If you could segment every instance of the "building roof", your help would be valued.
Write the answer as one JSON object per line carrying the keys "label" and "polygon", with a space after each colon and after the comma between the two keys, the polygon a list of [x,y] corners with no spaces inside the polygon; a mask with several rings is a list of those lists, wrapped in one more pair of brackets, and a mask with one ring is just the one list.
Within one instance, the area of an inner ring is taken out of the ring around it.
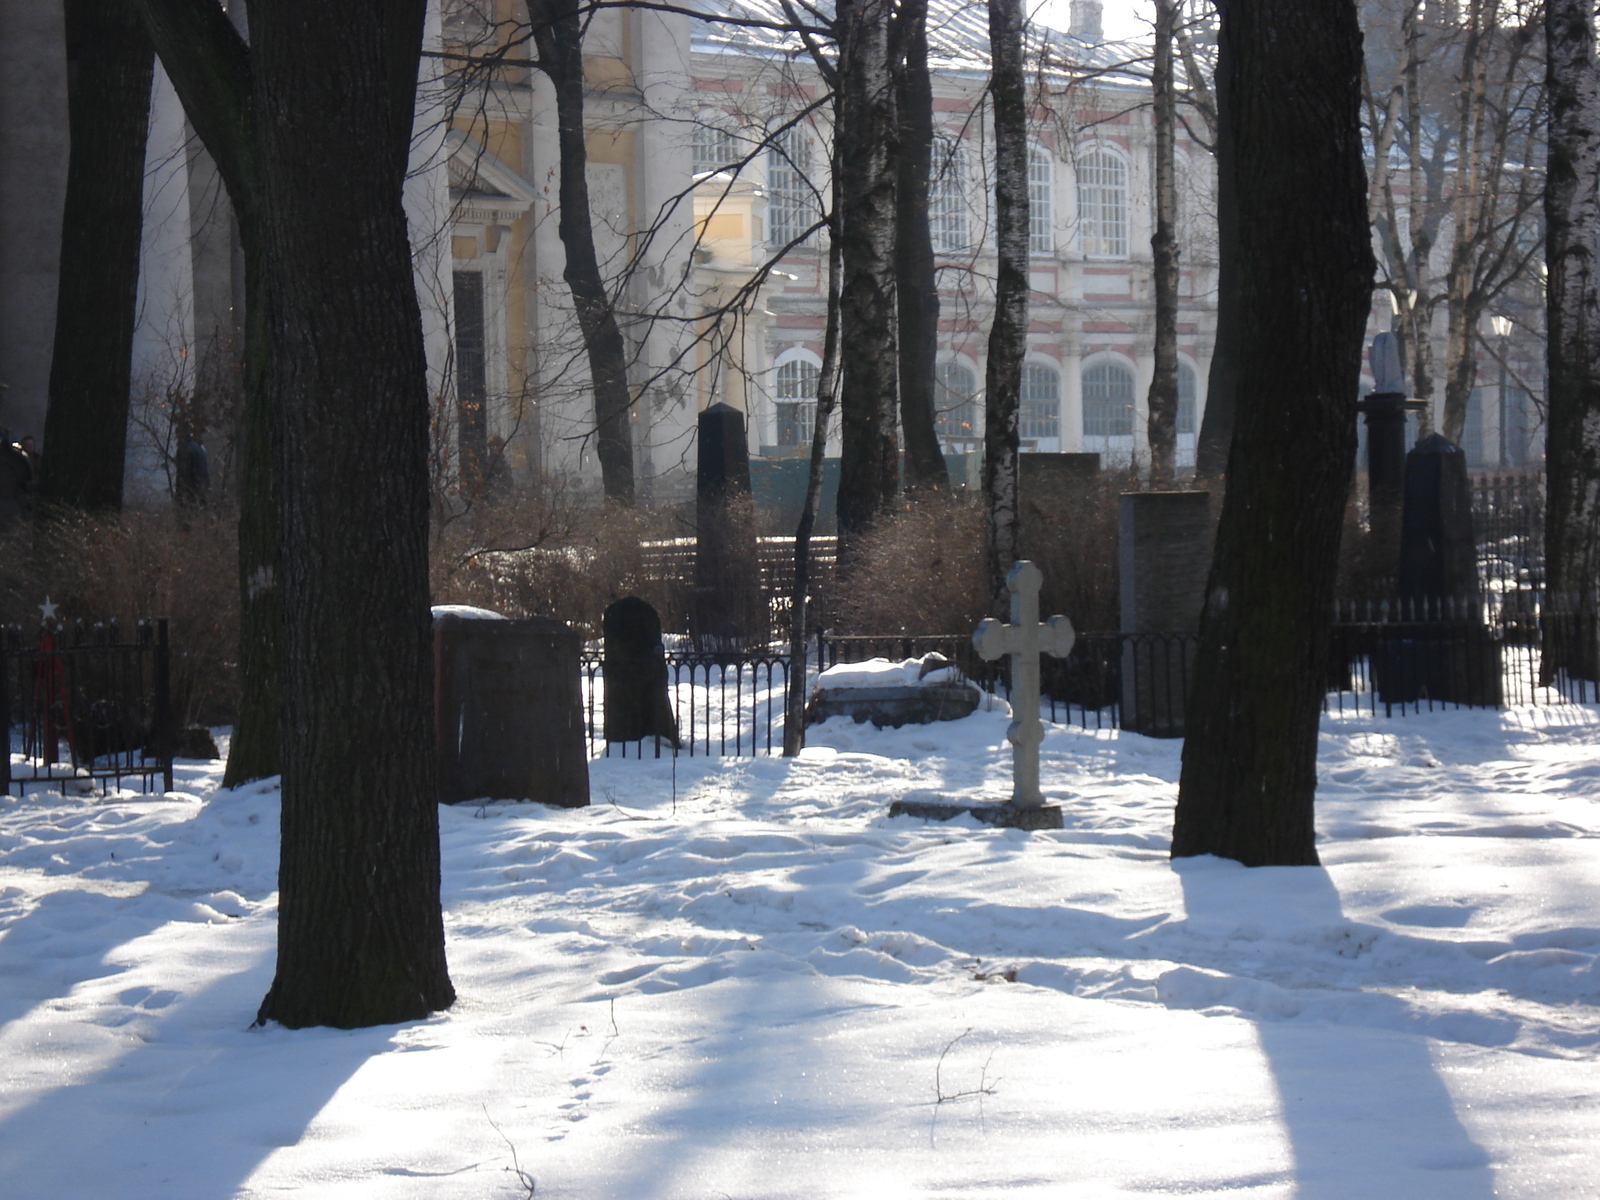
{"label": "building roof", "polygon": [[[706,15],[708,19],[692,23],[691,46],[696,53],[775,58],[804,55],[806,50],[799,35],[786,28],[791,22],[783,0],[688,0],[689,7]],[[1032,22],[1027,29],[1029,60],[1038,61],[1042,53],[1048,64],[1064,73],[1091,72],[1103,81],[1138,87],[1145,81],[1137,64],[1148,58],[1148,49],[1131,41],[1093,42]],[[970,0],[929,0],[928,26],[930,68],[936,72],[989,72],[989,54],[987,6]],[[820,27],[833,15],[833,0],[790,0],[794,13]],[[749,25],[718,21],[717,17],[763,24]]]}

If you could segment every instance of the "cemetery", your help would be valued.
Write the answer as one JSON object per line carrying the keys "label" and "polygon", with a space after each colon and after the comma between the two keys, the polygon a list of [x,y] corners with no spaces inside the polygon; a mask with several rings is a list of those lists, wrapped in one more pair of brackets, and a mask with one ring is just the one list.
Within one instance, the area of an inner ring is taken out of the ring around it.
{"label": "cemetery", "polygon": [[[636,595],[612,601],[593,625],[449,602],[434,608],[443,904],[458,1004],[434,1019],[351,1032],[244,1028],[271,971],[278,819],[277,780],[222,789],[220,763],[173,749],[182,718],[157,702],[166,630],[81,629],[43,611],[46,642],[12,632],[5,664],[13,749],[1,822],[0,1039],[11,1067],[0,1109],[0,1174],[27,1195],[261,1195],[285,1189],[371,1197],[795,1195],[814,1192],[1358,1197],[1588,1196],[1600,1182],[1592,1159],[1596,970],[1598,722],[1588,679],[1540,672],[1541,640],[1586,624],[1535,619],[1521,485],[1451,474],[1449,451],[1423,442],[1407,459],[1396,553],[1410,592],[1339,602],[1319,752],[1320,868],[1243,868],[1223,860],[1166,858],[1196,620],[1197,570],[1181,551],[1204,525],[1203,493],[1128,491],[1119,496],[1121,629],[1085,630],[1040,606],[1049,581],[1028,561],[1012,569],[1009,619],[901,635],[816,630],[799,667],[760,623],[776,587],[749,546],[696,567],[696,537],[677,558],[687,602],[667,616]],[[110,755],[91,654],[151,654],[105,696],[138,694],[139,746]],[[701,506],[705,538],[743,537],[717,486]],[[789,671],[807,672],[808,709],[786,713]],[[785,719],[806,723],[801,754],[781,756]],[[73,707],[100,713],[92,735]]]}
{"label": "cemetery", "polygon": [[899,1197],[1269,1200],[1588,1200],[1600,1187],[1600,301],[1592,259],[1600,172],[1600,36],[1592,3],[1011,0],[764,0],[689,5],[530,0],[384,0],[329,15],[316,0],[39,0],[0,18],[0,673],[0,1198],[127,1200],[780,1200]]}

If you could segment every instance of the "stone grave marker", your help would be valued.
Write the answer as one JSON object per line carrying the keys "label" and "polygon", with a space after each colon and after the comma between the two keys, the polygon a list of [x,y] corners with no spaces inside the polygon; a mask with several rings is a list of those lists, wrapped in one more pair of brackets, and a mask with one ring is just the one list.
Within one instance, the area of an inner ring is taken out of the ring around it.
{"label": "stone grave marker", "polygon": [[693,614],[693,636],[702,651],[740,648],[748,637],[766,632],[756,628],[759,605],[759,579],[746,426],[742,411],[719,402],[700,412],[698,419],[695,588]]}
{"label": "stone grave marker", "polygon": [[1155,737],[1182,737],[1184,732],[1186,694],[1211,560],[1213,532],[1207,491],[1148,491],[1119,496],[1119,571],[1121,631],[1125,636],[1121,658],[1121,728]]}
{"label": "stone grave marker", "polygon": [[1012,714],[1007,736],[1013,747],[1013,793],[1006,804],[969,804],[910,800],[896,801],[891,807],[889,816],[904,815],[946,820],[966,812],[984,824],[1029,829],[1062,828],[1061,812],[1058,806],[1046,805],[1039,784],[1039,751],[1044,736],[1040,713],[1039,655],[1043,653],[1065,658],[1076,640],[1070,620],[1058,614],[1041,623],[1038,613],[1038,597],[1043,578],[1037,566],[1025,559],[1014,564],[1006,579],[1011,596],[1011,623],[989,618],[981,622],[972,639],[981,658],[992,661],[1003,656],[1010,657]]}
{"label": "stone grave marker", "polygon": [[446,804],[481,799],[531,800],[566,807],[583,807],[589,804],[588,758],[581,698],[579,634],[562,621],[540,617],[511,621],[495,613],[456,605],[434,609],[435,717],[439,799]]}
{"label": "stone grave marker", "polygon": [[677,725],[668,692],[668,676],[660,619],[652,605],[637,597],[629,596],[613,602],[603,613],[604,738],[608,742],[628,742],[650,737],[665,738],[675,749],[679,744]]}

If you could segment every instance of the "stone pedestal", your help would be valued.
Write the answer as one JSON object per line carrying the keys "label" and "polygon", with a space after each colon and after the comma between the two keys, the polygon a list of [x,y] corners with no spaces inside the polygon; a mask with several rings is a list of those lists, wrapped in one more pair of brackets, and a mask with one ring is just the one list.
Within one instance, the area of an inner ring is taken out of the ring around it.
{"label": "stone pedestal", "polygon": [[1440,434],[1432,434],[1420,440],[1405,459],[1398,590],[1402,604],[1460,598],[1479,595],[1471,505],[1471,488],[1464,452]]}
{"label": "stone pedestal", "polygon": [[1121,631],[1134,637],[1124,639],[1121,685],[1122,729],[1159,737],[1183,737],[1187,687],[1211,559],[1212,535],[1208,493],[1200,490],[1127,493],[1119,498],[1119,530]]}
{"label": "stone pedestal", "polygon": [[554,619],[494,620],[448,614],[435,616],[435,719],[439,798],[444,804],[480,799],[532,800],[565,807],[588,806],[589,787],[579,668],[580,639],[576,631]]}

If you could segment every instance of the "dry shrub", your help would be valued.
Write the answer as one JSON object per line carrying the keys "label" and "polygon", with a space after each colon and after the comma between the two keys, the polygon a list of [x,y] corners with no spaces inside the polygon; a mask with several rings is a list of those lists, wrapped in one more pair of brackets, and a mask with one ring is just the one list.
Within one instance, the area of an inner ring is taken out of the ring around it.
{"label": "dry shrub", "polygon": [[633,594],[655,605],[667,630],[685,630],[693,568],[693,543],[680,548],[645,546],[693,535],[692,520],[676,509],[594,507],[558,480],[520,492],[499,505],[479,506],[437,522],[432,557],[432,594],[435,603],[474,604],[515,617],[548,616],[570,622],[588,638],[599,637],[601,616],[609,602]]}
{"label": "dry shrub", "polygon": [[[866,635],[949,635],[970,633],[985,612],[984,507],[978,494],[959,492],[952,496],[935,495],[911,502],[864,534],[828,602],[836,632]],[[1065,613],[1079,631],[1115,631],[1120,626],[1118,558],[1119,495],[1141,487],[1136,471],[1104,471],[1085,484],[1024,504],[1019,552],[1039,565],[1044,577],[1040,601],[1042,614]]]}
{"label": "dry shrub", "polygon": [[1125,492],[1141,490],[1141,482],[1135,470],[1103,471],[1083,486],[1067,489],[1034,505],[1024,497],[1019,553],[1038,564],[1044,577],[1040,599],[1041,615],[1060,613],[1069,617],[1077,631],[1108,632],[1120,629],[1119,558],[1119,497]]}
{"label": "dry shrub", "polygon": [[965,493],[935,494],[909,502],[899,511],[882,518],[856,542],[828,600],[835,631],[844,634],[873,635],[941,635],[969,633],[985,610],[984,511],[980,503]]}
{"label": "dry shrub", "polygon": [[238,582],[234,514],[225,510],[168,508],[107,515],[64,513],[7,531],[0,552],[0,622],[22,626],[25,632],[37,628],[46,595],[58,606],[57,616],[63,623],[117,621],[128,639],[141,618],[169,618],[173,714],[180,725],[210,725],[231,723],[237,703]]}

